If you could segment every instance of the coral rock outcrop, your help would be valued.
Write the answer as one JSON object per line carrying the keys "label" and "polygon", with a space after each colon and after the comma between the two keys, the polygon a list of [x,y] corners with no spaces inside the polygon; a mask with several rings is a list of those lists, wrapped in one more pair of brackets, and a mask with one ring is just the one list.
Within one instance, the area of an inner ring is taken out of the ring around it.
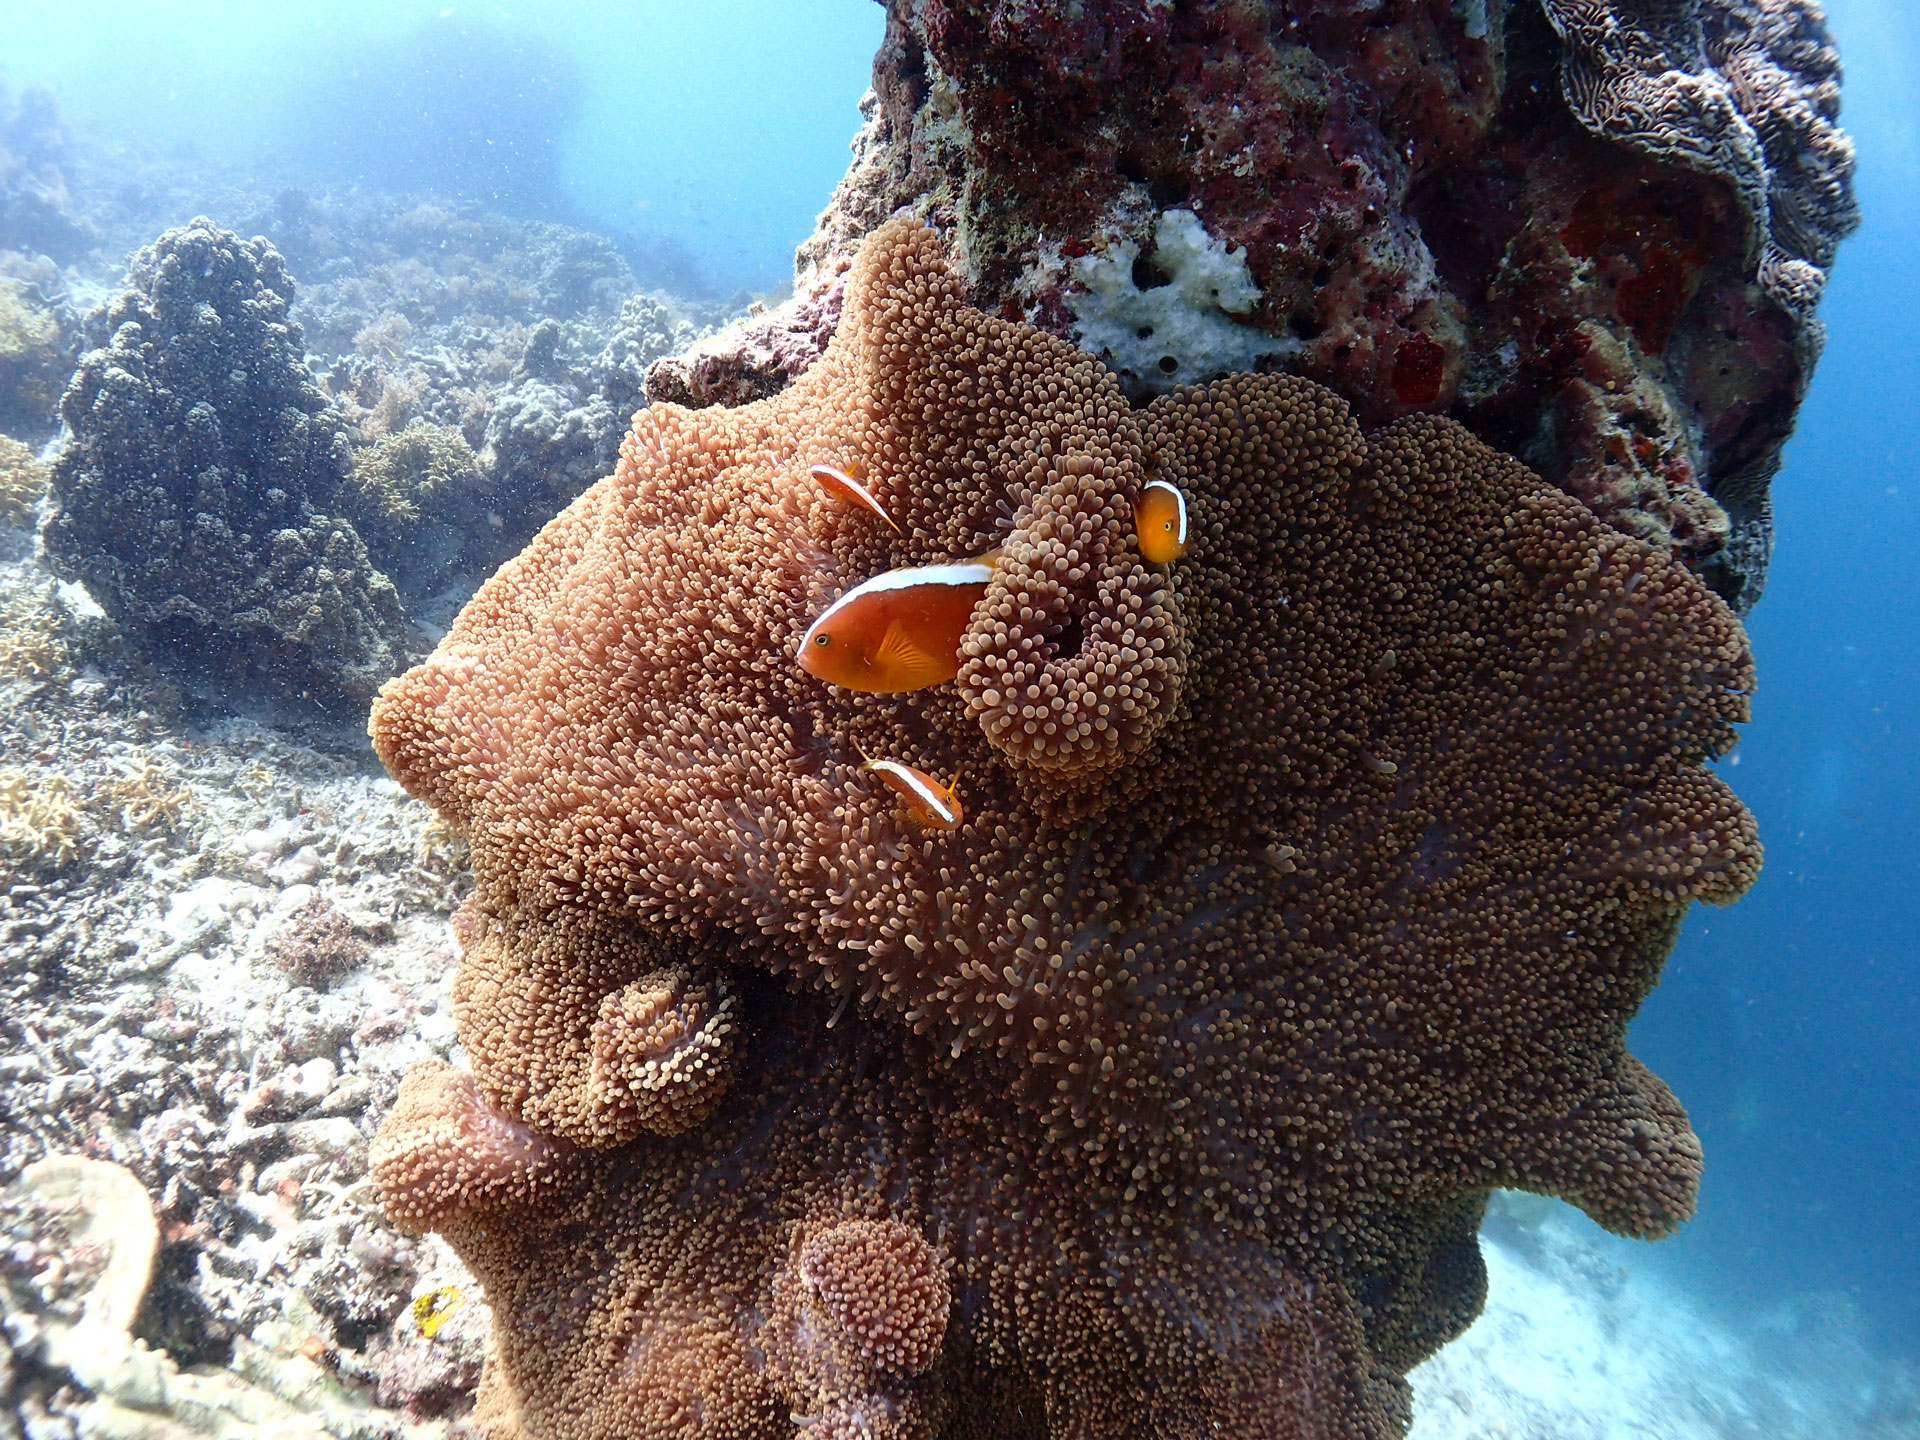
{"label": "coral rock outcrop", "polygon": [[1629,0],[1545,0],[1545,13],[1566,46],[1562,82],[1569,104],[1585,127],[1649,155],[1726,179],[1746,213],[1759,282],[1774,302],[1802,323],[1810,321],[1840,239],[1859,223],[1859,211],[1851,193],[1853,147],[1838,125],[1841,65],[1817,10],[1802,0],[1711,0],[1681,5]]}
{"label": "coral rock outcrop", "polygon": [[652,398],[704,404],[760,398],[800,370],[831,331],[813,321],[860,238],[902,208],[948,231],[975,303],[1104,354],[1136,397],[1252,366],[1300,374],[1334,389],[1368,427],[1413,413],[1446,413],[1581,499],[1619,529],[1679,554],[1742,611],[1759,598],[1771,537],[1766,492],[1820,347],[1812,313],[1837,241],[1855,225],[1851,146],[1837,126],[1839,63],[1813,0],[1547,0],[1544,6],[1456,0],[1027,4],[983,0],[893,0],[852,165],[800,257],[794,303],[712,340],[694,364],[666,366]]}
{"label": "coral rock outcrop", "polygon": [[[1768,487],[1824,340],[1814,313],[1840,241],[1860,223],[1852,188],[1854,147],[1839,126],[1841,66],[1820,10],[1808,0],[1654,0],[1545,0],[1543,9],[1565,47],[1561,82],[1569,106],[1585,128],[1668,167],[1719,178],[1739,201],[1743,293],[1702,285],[1714,303],[1696,315],[1735,323],[1730,339],[1752,356],[1732,380],[1710,335],[1682,317],[1698,293],[1689,271],[1727,242],[1677,236],[1673,213],[1617,215],[1591,247],[1592,260],[1615,281],[1615,311],[1648,353],[1664,354],[1679,328],[1676,374],[1655,392],[1668,410],[1677,398],[1692,399],[1706,420],[1703,475],[1726,518],[1709,529],[1684,523],[1673,530],[1676,545],[1703,558],[1718,556],[1723,587],[1750,604],[1772,540]],[[1629,410],[1617,400],[1607,407],[1618,419],[1597,433],[1633,436]],[[1575,493],[1593,493],[1598,470],[1621,467],[1590,463]],[[1759,422],[1758,434],[1731,444],[1734,428]],[[1654,388],[1636,374],[1626,393]]]}
{"label": "coral rock outcrop", "polygon": [[343,422],[303,363],[299,328],[287,317],[294,286],[278,254],[264,238],[245,241],[201,218],[165,234],[133,259],[129,289],[97,318],[111,342],[86,354],[60,405],[68,435],[53,465],[53,513],[44,532],[50,557],[140,643],[173,668],[241,695],[259,687],[329,709],[364,701],[415,652],[393,583],[372,565],[360,535],[339,512],[351,467]]}
{"label": "coral rock outcrop", "polygon": [[[1750,816],[1703,762],[1730,747],[1753,679],[1740,624],[1696,576],[1442,418],[1403,419],[1367,436],[1338,395],[1299,377],[1240,375],[1130,409],[1112,373],[1058,337],[969,307],[932,231],[897,219],[866,240],[826,354],[777,397],[729,411],[656,405],[638,416],[619,463],[483,587],[428,661],[383,689],[370,729],[389,770],[469,838],[476,878],[455,1002],[471,1076],[437,1065],[411,1077],[381,1133],[374,1171],[397,1223],[440,1228],[485,1284],[497,1325],[476,1419],[496,1437],[1183,1436],[1230,1433],[1384,1440],[1407,1424],[1406,1371],[1472,1320],[1485,1290],[1474,1227],[1494,1186],[1559,1194],[1622,1234],[1664,1235],[1691,1212],[1701,1154],[1678,1101],[1623,1045],[1689,903],[1737,897],[1760,860]],[[792,657],[809,620],[846,587],[889,567],[997,548],[1004,560],[970,624],[958,683],[899,695],[845,693],[811,680]],[[967,821],[949,833],[919,831],[859,766],[862,750],[959,776]],[[1194,543],[1171,567],[1141,560],[1126,516],[1149,476],[1185,490]],[[857,458],[902,532],[834,504],[807,466]],[[687,1102],[661,1125],[638,1102],[651,1076]]]}

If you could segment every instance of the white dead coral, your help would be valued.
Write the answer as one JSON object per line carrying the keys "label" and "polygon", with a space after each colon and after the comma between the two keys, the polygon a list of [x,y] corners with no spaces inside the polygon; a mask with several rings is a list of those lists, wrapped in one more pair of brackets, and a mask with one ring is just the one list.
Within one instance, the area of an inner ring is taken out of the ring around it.
{"label": "white dead coral", "polygon": [[1259,357],[1297,352],[1299,341],[1270,335],[1234,319],[1256,307],[1261,295],[1248,270],[1245,249],[1231,248],[1210,234],[1191,210],[1171,209],[1156,218],[1153,252],[1143,259],[1140,244],[1126,240],[1076,262],[1073,275],[1083,289],[1067,298],[1076,319],[1072,337],[1080,348],[1101,357],[1136,398],[1252,368]]}
{"label": "white dead coral", "polygon": [[98,1257],[97,1272],[85,1294],[79,1317],[70,1323],[46,1322],[43,1331],[42,1361],[70,1371],[88,1390],[124,1390],[145,1399],[158,1392],[160,1358],[129,1338],[150,1282],[160,1236],[151,1201],[139,1180],[123,1166],[73,1155],[50,1156],[26,1167],[17,1181],[22,1195],[59,1219],[72,1251]]}

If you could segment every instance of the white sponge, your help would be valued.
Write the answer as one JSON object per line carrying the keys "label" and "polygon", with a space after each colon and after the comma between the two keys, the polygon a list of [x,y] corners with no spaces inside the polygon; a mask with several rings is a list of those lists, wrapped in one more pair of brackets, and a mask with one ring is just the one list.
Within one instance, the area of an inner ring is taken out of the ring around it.
{"label": "white sponge", "polygon": [[1076,318],[1072,339],[1083,349],[1102,358],[1134,395],[1164,393],[1181,384],[1198,383],[1226,373],[1249,369],[1260,355],[1296,353],[1299,341],[1272,336],[1229,318],[1250,311],[1261,296],[1248,271],[1245,249],[1231,249],[1208,233],[1193,211],[1173,208],[1158,216],[1148,274],[1137,276],[1140,246],[1131,241],[1118,243],[1104,253],[1076,261],[1075,278],[1084,289],[1066,299]]}

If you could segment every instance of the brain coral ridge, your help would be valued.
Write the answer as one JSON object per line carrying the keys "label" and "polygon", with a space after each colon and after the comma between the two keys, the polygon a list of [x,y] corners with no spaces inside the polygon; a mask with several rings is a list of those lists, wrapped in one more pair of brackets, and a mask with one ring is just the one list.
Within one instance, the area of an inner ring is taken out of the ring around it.
{"label": "brain coral ridge", "polygon": [[1797,0],[1544,0],[1544,12],[1567,47],[1562,81],[1571,108],[1587,128],[1657,157],[1725,178],[1747,211],[1759,283],[1784,310],[1806,324],[1820,297],[1839,241],[1860,223],[1852,190],[1853,146],[1838,126],[1841,66],[1818,6]]}
{"label": "brain coral ridge", "polygon": [[[455,1002],[473,1073],[417,1071],[381,1134],[374,1170],[397,1220],[443,1230],[485,1281],[499,1321],[481,1414],[499,1436],[1182,1435],[1394,1436],[1407,1423],[1406,1370],[1471,1320],[1485,1285],[1473,1232],[1492,1186],[1559,1194],[1621,1233],[1662,1235],[1691,1212],[1701,1154],[1677,1100],[1623,1046],[1689,902],[1737,897],[1760,858],[1749,815],[1702,762],[1730,746],[1752,679],[1739,622],[1694,576],[1444,420],[1417,417],[1366,437],[1333,394],[1299,378],[1238,375],[1130,410],[1107,371],[1059,339],[967,307],[933,232],[902,219],[867,240],[825,356],[781,395],[732,410],[643,410],[618,464],[482,589],[428,661],[384,688],[370,729],[392,773],[468,834],[477,872]],[[903,695],[852,694],[812,681],[792,658],[808,621],[847,587],[885,568],[997,549],[1004,558],[966,633],[957,682]],[[860,764],[861,750],[961,778],[962,829],[920,832]],[[1170,568],[1139,559],[1129,502],[1151,475],[1189,496],[1193,549]],[[809,464],[858,459],[903,533],[840,506],[807,477]]]}

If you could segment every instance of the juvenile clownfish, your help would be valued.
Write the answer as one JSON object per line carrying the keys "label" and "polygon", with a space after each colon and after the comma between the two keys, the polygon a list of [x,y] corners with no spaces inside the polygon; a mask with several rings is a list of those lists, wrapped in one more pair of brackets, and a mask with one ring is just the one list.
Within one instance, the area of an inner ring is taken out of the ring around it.
{"label": "juvenile clownfish", "polygon": [[866,486],[864,465],[857,459],[850,459],[843,467],[821,464],[811,465],[809,473],[827,492],[839,500],[865,508],[882,520],[898,533],[900,528]]}
{"label": "juvenile clownfish", "polygon": [[837,600],[813,622],[802,639],[797,659],[807,674],[844,688],[877,693],[899,693],[950,681],[959,671],[958,647],[975,605],[983,598],[998,561],[997,552],[972,561],[897,568],[863,582]]}
{"label": "juvenile clownfish", "polygon": [[1188,521],[1185,497],[1178,487],[1164,480],[1151,480],[1143,487],[1135,504],[1136,533],[1140,554],[1152,563],[1168,563],[1180,558],[1188,549]]}
{"label": "juvenile clownfish", "polygon": [[931,776],[919,769],[890,760],[874,760],[863,755],[862,771],[873,773],[901,797],[905,811],[912,820],[927,828],[946,831],[958,828],[963,820],[963,810],[956,798],[958,776],[952,784],[943,786]]}

